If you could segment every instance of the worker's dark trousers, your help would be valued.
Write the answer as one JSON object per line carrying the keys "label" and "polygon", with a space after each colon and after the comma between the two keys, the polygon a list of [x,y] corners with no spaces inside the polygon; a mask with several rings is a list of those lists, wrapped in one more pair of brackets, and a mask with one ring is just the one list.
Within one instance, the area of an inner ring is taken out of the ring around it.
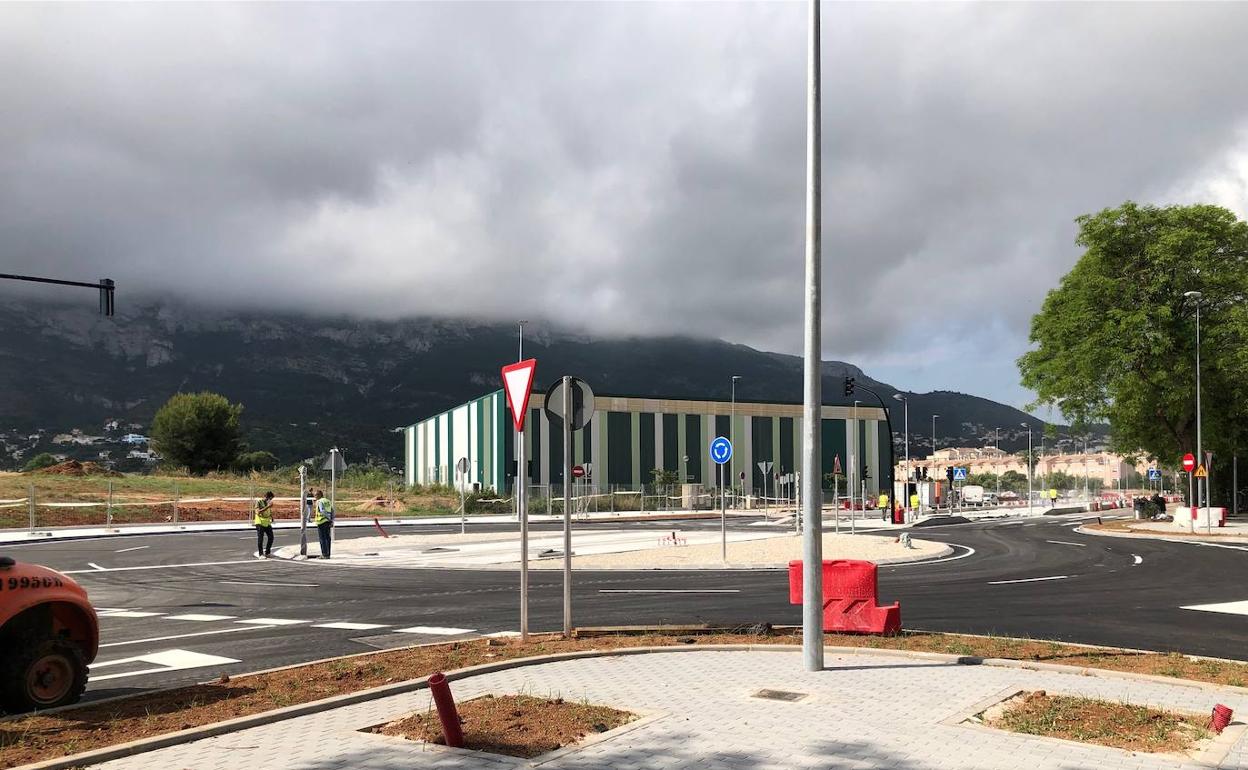
{"label": "worker's dark trousers", "polygon": [[331,553],[331,541],[332,523],[325,522],[317,525],[321,554],[322,558],[330,559]]}
{"label": "worker's dark trousers", "polygon": [[256,525],[257,535],[257,553],[263,556],[271,553],[274,540],[274,535],[272,526],[268,526]]}

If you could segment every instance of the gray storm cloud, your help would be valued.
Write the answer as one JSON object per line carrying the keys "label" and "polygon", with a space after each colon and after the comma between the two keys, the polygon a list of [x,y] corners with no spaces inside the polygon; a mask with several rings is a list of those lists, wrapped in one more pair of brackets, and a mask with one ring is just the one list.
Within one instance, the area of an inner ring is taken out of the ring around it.
{"label": "gray storm cloud", "polygon": [[[2,5],[0,20],[0,261],[7,269],[115,278],[130,293],[171,293],[218,305],[381,316],[425,315],[544,318],[595,333],[691,332],[789,352],[800,349],[804,159],[804,10],[802,4],[422,4]],[[1240,4],[1062,4],[826,4],[824,15],[826,349],[829,355],[879,367],[904,385],[962,384],[937,375],[951,354],[926,349],[938,331],[977,345],[1001,366],[974,369],[975,392],[1007,389],[1039,299],[1075,259],[1073,217],[1130,198],[1160,202],[1205,198],[1244,210],[1248,6]]]}

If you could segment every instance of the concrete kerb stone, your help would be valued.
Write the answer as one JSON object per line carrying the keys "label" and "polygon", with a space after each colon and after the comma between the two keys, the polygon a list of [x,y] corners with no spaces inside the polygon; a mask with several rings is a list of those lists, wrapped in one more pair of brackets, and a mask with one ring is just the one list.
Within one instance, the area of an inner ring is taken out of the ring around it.
{"label": "concrete kerb stone", "polygon": [[1248,538],[1235,536],[1217,535],[1209,536],[1198,533],[1184,537],[1158,532],[1151,534],[1144,532],[1128,532],[1088,529],[1083,526],[1075,528],[1076,533],[1080,534],[1129,539],[1144,539],[1177,543],[1194,543],[1238,545],[1248,544]]}
{"label": "concrete kerb stone", "polygon": [[[394,695],[427,689],[427,678],[391,684],[255,714],[68,756],[20,766],[14,770],[63,770],[100,763],[276,722],[318,713]],[[949,665],[979,665],[1026,670],[1045,671],[1075,675],[1177,685],[1209,691],[1248,695],[1248,688],[1199,682],[1161,676],[1007,659],[984,658],[943,653],[864,647],[825,646],[825,654],[845,656],[873,656],[902,658]],[[448,681],[457,681],[476,676],[549,663],[590,658],[668,653],[725,651],[801,653],[799,645],[753,644],[724,644],[622,648],[605,650],[582,650],[494,662],[444,672]],[[358,654],[320,662],[362,657]]]}

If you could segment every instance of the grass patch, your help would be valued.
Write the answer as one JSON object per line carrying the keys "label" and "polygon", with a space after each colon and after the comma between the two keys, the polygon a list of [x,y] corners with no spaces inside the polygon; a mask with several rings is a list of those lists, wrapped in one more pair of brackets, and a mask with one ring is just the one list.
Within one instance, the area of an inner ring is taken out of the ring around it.
{"label": "grass patch", "polygon": [[[569,641],[551,636],[533,637],[527,645],[516,639],[453,642],[434,646],[379,652],[348,659],[134,696],[102,704],[87,704],[56,714],[19,716],[0,721],[0,767],[9,767],[181,730],[392,683],[428,677],[432,673],[503,660],[582,650],[610,650],[624,647],[726,644],[800,644],[800,634],[786,630],[773,632],[764,627],[743,627],[741,633],[687,631],[583,634]],[[875,649],[895,649],[1050,662],[1080,667],[1163,675],[1217,684],[1230,684],[1248,679],[1248,664],[1196,662],[1180,654],[1159,654],[1090,648],[1039,640],[973,637],[964,635],[914,632],[891,637],[825,634],[826,645]]]}
{"label": "grass patch", "polygon": [[1184,753],[1208,735],[1202,718],[1147,707],[1090,698],[1048,694],[1043,691],[1022,693],[1006,703],[999,714],[986,720],[989,726],[1014,732],[1051,737],[1133,751],[1156,753]]}
{"label": "grass patch", "polygon": [[[635,714],[608,707],[568,701],[561,698],[543,698],[526,695],[486,695],[457,704],[466,749],[525,758],[532,758],[579,742],[587,735],[606,732],[632,720]],[[441,744],[445,743],[436,710],[412,714],[370,731],[407,739]]]}

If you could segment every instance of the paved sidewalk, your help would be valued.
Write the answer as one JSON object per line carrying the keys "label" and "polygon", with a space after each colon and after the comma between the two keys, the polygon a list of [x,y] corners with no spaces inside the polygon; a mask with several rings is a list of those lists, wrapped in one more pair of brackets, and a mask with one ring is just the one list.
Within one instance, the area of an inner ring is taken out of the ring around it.
{"label": "paved sidewalk", "polygon": [[[1201,767],[1195,762],[1013,734],[955,723],[989,699],[1026,689],[1100,697],[1207,714],[1215,702],[1226,703],[1242,715],[1248,707],[1248,696],[1182,683],[1159,683],[1056,672],[958,664],[884,655],[829,655],[825,672],[802,672],[800,651],[687,651],[561,661],[477,676],[451,683],[459,701],[486,693],[555,695],[628,709],[644,714],[639,723],[556,757],[540,766],[554,768],[785,770],[792,768],[964,768],[980,770],[1105,768],[1141,770]],[[225,735],[100,765],[115,770],[224,770],[228,768],[297,768],[304,770],[411,768],[516,768],[533,766],[524,760],[454,751],[358,732],[360,728],[385,722],[411,711],[431,708],[428,691],[418,691]],[[1248,754],[1241,728],[1242,732],[1220,767],[1248,769]],[[751,696],[762,687],[808,694],[798,702],[765,701]]]}

